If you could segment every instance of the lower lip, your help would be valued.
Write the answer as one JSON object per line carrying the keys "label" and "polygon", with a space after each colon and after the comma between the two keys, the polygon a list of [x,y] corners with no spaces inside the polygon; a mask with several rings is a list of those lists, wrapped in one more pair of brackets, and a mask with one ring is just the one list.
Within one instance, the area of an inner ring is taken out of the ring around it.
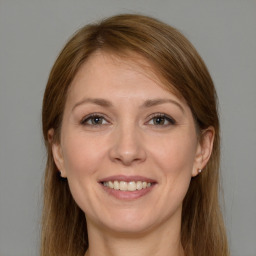
{"label": "lower lip", "polygon": [[152,189],[153,189],[154,185],[153,183],[151,186],[144,189],[133,191],[128,191],[116,190],[102,185],[103,189],[110,195],[120,200],[134,200],[142,197],[149,193]]}

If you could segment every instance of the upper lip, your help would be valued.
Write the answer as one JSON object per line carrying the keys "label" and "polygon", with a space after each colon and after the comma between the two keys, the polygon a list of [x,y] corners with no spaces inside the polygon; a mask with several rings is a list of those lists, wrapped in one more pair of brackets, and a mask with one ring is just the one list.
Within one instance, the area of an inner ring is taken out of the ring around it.
{"label": "upper lip", "polygon": [[113,176],[109,176],[105,178],[100,179],[99,181],[100,183],[104,182],[113,181],[124,181],[128,182],[135,181],[144,181],[150,183],[156,183],[156,180],[153,180],[153,179],[142,176],[133,176],[119,175],[115,175]]}

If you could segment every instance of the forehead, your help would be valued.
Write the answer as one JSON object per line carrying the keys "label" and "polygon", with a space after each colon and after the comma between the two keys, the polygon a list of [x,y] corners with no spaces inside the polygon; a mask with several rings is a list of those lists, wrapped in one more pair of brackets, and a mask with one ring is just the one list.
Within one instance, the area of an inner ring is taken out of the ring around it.
{"label": "forehead", "polygon": [[83,90],[89,93],[98,89],[100,89],[101,94],[105,93],[108,94],[115,93],[120,89],[130,91],[135,90],[144,85],[145,89],[144,95],[150,90],[153,91],[163,91],[166,93],[174,95],[183,101],[183,99],[175,91],[173,86],[162,78],[150,62],[140,55],[135,53],[128,52],[130,53],[119,54],[103,51],[97,51],[90,56],[87,60],[80,68],[74,78],[69,88],[68,98],[81,94]]}

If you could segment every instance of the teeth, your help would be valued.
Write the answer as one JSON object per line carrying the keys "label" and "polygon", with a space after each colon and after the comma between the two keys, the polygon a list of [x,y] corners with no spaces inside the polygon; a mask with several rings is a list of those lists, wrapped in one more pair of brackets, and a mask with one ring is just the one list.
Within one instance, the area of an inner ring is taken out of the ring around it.
{"label": "teeth", "polygon": [[110,181],[109,180],[108,184],[110,188],[114,188],[114,183]]}
{"label": "teeth", "polygon": [[[119,186],[120,188],[119,183],[118,181],[114,181],[114,185],[113,183],[114,187],[112,187],[116,190],[119,190]],[[109,182],[106,182],[107,185]]]}
{"label": "teeth", "polygon": [[138,181],[136,184],[136,186],[137,190],[141,190],[143,186],[141,181]]}
{"label": "teeth", "polygon": [[123,191],[127,191],[127,186],[128,188],[127,182],[123,181],[121,181],[120,184],[119,189]]}
{"label": "teeth", "polygon": [[128,191],[135,191],[137,187],[136,188],[136,184],[133,180],[132,182],[129,182],[127,186],[128,187]]}
{"label": "teeth", "polygon": [[124,191],[134,191],[144,189],[149,187],[153,184],[143,181],[132,181],[128,182],[124,181],[109,181],[107,182],[103,182],[103,185],[112,189]]}

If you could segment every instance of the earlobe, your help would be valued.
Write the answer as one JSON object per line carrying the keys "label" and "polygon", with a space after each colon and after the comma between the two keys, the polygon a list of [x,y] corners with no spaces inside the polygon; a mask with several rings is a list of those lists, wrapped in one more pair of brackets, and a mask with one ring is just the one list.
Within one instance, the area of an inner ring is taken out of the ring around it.
{"label": "earlobe", "polygon": [[66,178],[66,171],[65,171],[63,155],[61,146],[58,142],[58,145],[57,143],[53,143],[52,146],[52,152],[55,163],[60,172],[61,176],[61,177]]}
{"label": "earlobe", "polygon": [[52,129],[51,128],[48,132],[48,141],[51,146],[52,150],[52,154],[53,154],[54,161],[59,171],[60,171],[61,177],[65,178],[66,176],[66,172],[64,166],[64,162],[62,150],[60,143],[54,142],[53,138],[54,134],[54,130]]}
{"label": "earlobe", "polygon": [[198,143],[197,152],[196,154],[194,167],[192,173],[192,177],[196,176],[200,173],[201,173],[203,169],[206,165],[210,158],[212,151],[214,139],[215,132],[213,127],[208,127],[207,129],[202,132],[201,139]]}

